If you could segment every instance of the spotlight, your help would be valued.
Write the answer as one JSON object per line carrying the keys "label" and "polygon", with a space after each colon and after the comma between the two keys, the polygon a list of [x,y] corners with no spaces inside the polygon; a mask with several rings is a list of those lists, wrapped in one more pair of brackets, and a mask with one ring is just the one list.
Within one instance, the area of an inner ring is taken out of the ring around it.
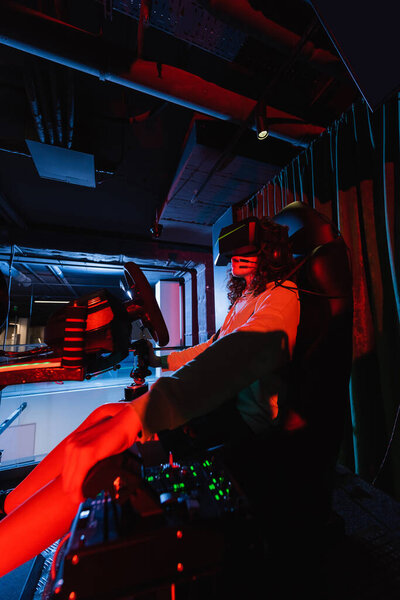
{"label": "spotlight", "polygon": [[150,229],[150,233],[151,233],[153,238],[158,238],[161,236],[163,228],[163,225],[160,224],[156,222],[154,222]]}
{"label": "spotlight", "polygon": [[267,138],[269,134],[267,124],[266,109],[265,104],[257,107],[255,118],[255,122],[257,134],[257,138],[260,140],[263,140]]}

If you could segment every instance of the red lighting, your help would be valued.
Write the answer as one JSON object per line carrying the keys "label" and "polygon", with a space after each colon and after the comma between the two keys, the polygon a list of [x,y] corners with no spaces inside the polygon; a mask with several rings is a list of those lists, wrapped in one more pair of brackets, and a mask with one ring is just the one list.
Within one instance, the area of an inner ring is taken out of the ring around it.
{"label": "red lighting", "polygon": [[76,600],[76,596],[77,597],[75,592],[73,590],[69,595],[69,600]]}
{"label": "red lighting", "polygon": [[74,554],[71,561],[73,565],[75,565],[79,563],[79,559],[78,555]]}
{"label": "red lighting", "polygon": [[87,320],[87,329],[88,331],[102,327],[106,325],[112,321],[113,317],[113,313],[111,308],[108,306],[100,310],[92,313],[88,315]]}
{"label": "red lighting", "polygon": [[183,532],[180,530],[178,530],[176,534],[177,539],[182,539],[183,537]]}
{"label": "red lighting", "polygon": [[24,363],[18,364],[1,366],[0,371],[21,370],[30,369],[34,369],[37,367],[42,367],[46,368],[53,367],[58,367],[62,365],[58,358],[54,360],[50,360],[31,363]]}
{"label": "red lighting", "polygon": [[64,348],[64,352],[69,351],[75,351],[73,352],[78,351],[82,351],[82,347],[67,347],[69,348]]}
{"label": "red lighting", "polygon": [[176,599],[175,588],[175,583],[172,583],[171,586],[171,600],[175,600]]}
{"label": "red lighting", "polygon": [[178,572],[182,572],[184,569],[184,568],[182,563],[178,563],[177,566],[177,570]]}

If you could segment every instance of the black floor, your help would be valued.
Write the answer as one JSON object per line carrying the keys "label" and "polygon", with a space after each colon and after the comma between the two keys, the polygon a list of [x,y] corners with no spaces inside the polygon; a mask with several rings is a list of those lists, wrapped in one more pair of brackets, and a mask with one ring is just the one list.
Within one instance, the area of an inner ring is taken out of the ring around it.
{"label": "black floor", "polygon": [[[312,597],[323,600],[400,600],[400,504],[379,490],[373,487],[340,465],[337,470],[337,482],[334,495],[334,517],[327,542],[321,552],[319,566],[315,565],[315,578],[319,587]],[[0,579],[0,600],[41,600],[41,594],[55,547],[55,545],[38,558],[30,561],[6,576]],[[264,592],[256,597],[263,598],[277,598],[276,592],[271,595],[269,583],[273,575],[266,567],[265,575]],[[313,564],[309,571],[313,575]],[[292,575],[287,573],[288,579]]]}
{"label": "black floor", "polygon": [[400,503],[396,502],[390,497],[353,474],[342,466],[337,471],[337,481],[334,497],[334,512],[343,519],[345,535],[337,540],[327,551],[325,563],[326,585],[330,597],[353,600],[398,600],[400,596]]}

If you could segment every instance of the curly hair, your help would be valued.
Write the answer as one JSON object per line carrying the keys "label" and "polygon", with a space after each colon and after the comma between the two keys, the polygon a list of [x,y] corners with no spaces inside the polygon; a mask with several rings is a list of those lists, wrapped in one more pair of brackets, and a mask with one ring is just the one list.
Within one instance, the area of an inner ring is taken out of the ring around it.
{"label": "curly hair", "polygon": [[[267,217],[265,217],[259,221],[266,234],[267,241],[262,243],[261,248],[258,253],[258,260],[256,272],[252,280],[248,289],[256,296],[265,291],[267,284],[273,281],[277,282],[285,279],[294,264],[288,233],[288,227],[277,224]],[[228,297],[231,308],[236,300],[242,295],[246,285],[245,279],[240,277],[236,277],[231,273],[227,286],[228,290]]]}

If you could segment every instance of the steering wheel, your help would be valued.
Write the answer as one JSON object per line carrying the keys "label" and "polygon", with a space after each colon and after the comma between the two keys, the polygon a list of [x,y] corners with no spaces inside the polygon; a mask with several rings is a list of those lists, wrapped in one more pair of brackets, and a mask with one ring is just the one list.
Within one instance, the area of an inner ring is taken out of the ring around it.
{"label": "steering wheel", "polygon": [[2,331],[6,320],[8,309],[8,288],[6,280],[4,275],[0,270],[0,331]]}
{"label": "steering wheel", "polygon": [[153,340],[157,342],[159,346],[166,346],[169,341],[169,335],[168,330],[152,289],[145,276],[138,265],[133,262],[129,262],[124,264],[124,272],[125,278],[132,293],[133,299],[125,303],[125,307],[133,320],[141,318],[143,324],[149,331]]}

